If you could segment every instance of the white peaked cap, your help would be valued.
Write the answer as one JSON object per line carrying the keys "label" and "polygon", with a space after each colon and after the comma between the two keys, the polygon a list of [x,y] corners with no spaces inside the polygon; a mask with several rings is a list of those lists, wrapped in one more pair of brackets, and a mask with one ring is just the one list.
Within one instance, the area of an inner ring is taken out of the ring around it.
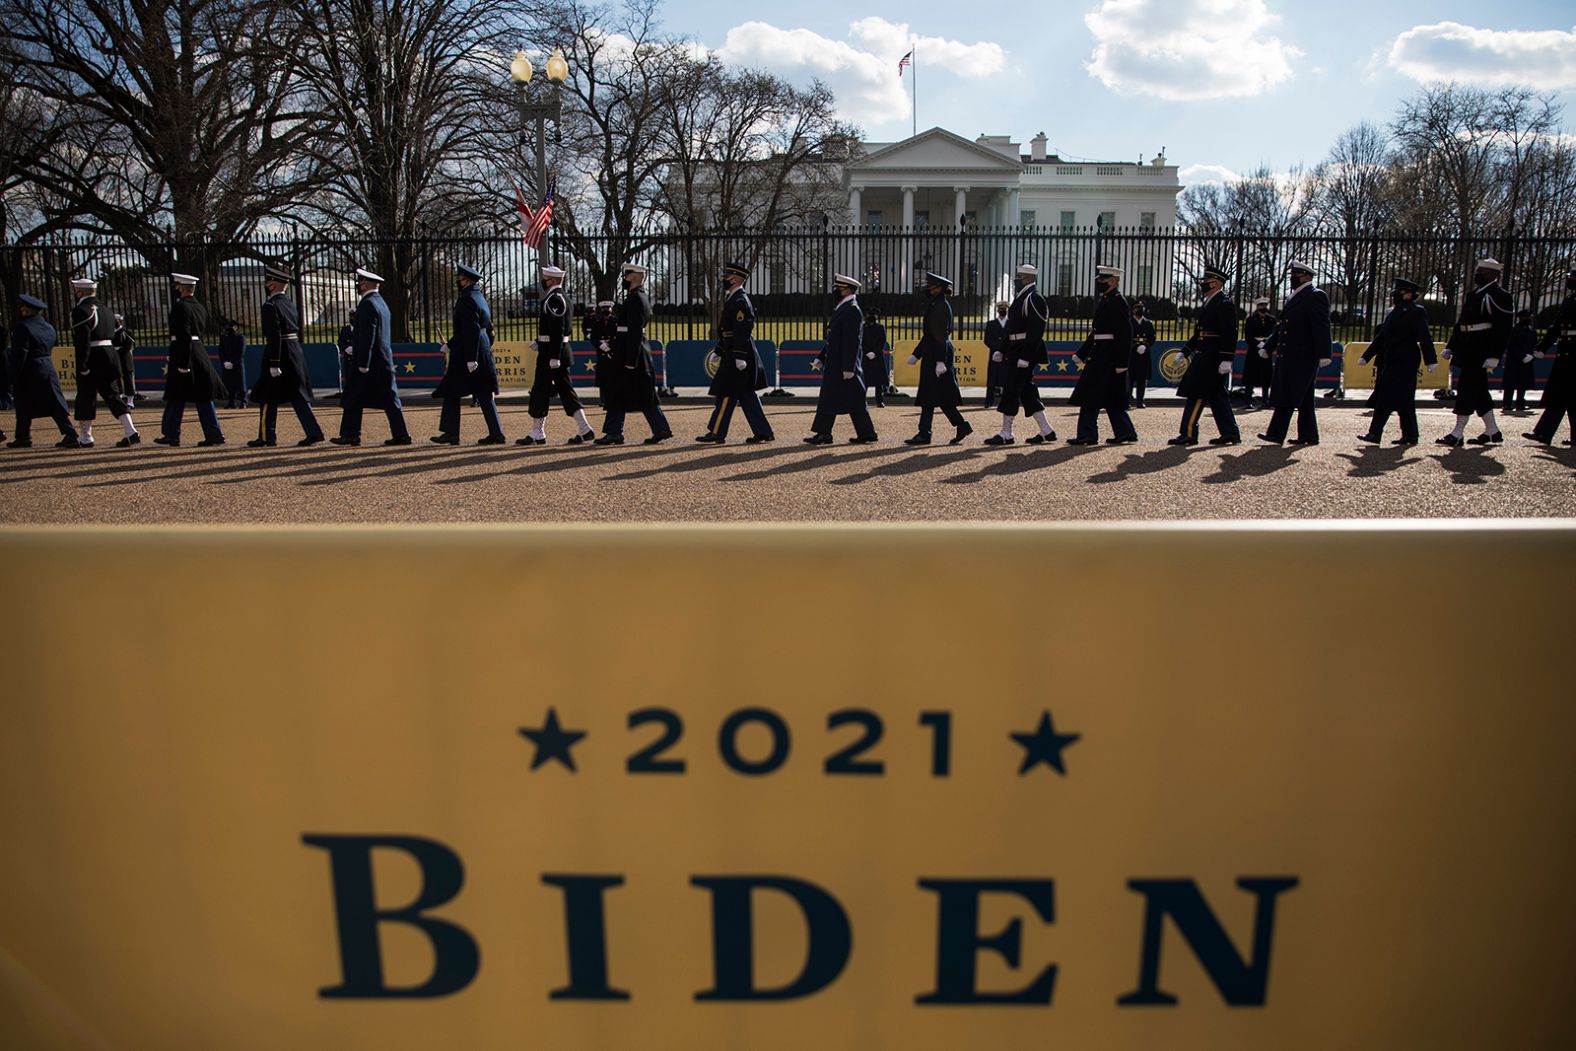
{"label": "white peaked cap", "polygon": [[1119,278],[1124,276],[1124,271],[1120,268],[1108,266],[1099,266],[1097,269],[1097,276],[1110,276]]}
{"label": "white peaked cap", "polygon": [[626,263],[621,268],[621,272],[626,273],[635,273],[644,275],[648,273],[648,268],[642,265],[631,263]]}
{"label": "white peaked cap", "polygon": [[862,283],[858,280],[845,274],[835,273],[833,279],[833,284],[847,286],[859,291],[862,287]]}
{"label": "white peaked cap", "polygon": [[1288,270],[1298,270],[1317,275],[1317,271],[1307,263],[1293,259],[1288,265]]}
{"label": "white peaked cap", "polygon": [[364,268],[356,268],[355,276],[370,282],[382,284],[385,279],[371,271]]}
{"label": "white peaked cap", "polygon": [[550,277],[564,277],[565,271],[561,268],[549,265],[542,267],[540,271],[543,276]]}
{"label": "white peaked cap", "polygon": [[1019,275],[1037,276],[1038,271],[1036,265],[1025,263],[1017,267],[1016,273]]}
{"label": "white peaked cap", "polygon": [[171,278],[174,283],[188,285],[195,285],[200,281],[197,277],[192,275],[180,273],[172,273]]}
{"label": "white peaked cap", "polygon": [[1486,257],[1476,262],[1475,268],[1500,272],[1504,271],[1503,264],[1491,257]]}
{"label": "white peaked cap", "polygon": [[600,300],[596,303],[598,307],[606,306],[610,307],[614,305],[613,300]]}
{"label": "white peaked cap", "polygon": [[1258,305],[1262,304],[1267,305],[1271,302],[1270,298],[1266,296],[1267,297],[1260,297],[1254,300],[1254,305]]}
{"label": "white peaked cap", "polygon": [[83,290],[90,291],[96,289],[97,285],[96,280],[89,278],[74,279],[69,283],[74,290]]}

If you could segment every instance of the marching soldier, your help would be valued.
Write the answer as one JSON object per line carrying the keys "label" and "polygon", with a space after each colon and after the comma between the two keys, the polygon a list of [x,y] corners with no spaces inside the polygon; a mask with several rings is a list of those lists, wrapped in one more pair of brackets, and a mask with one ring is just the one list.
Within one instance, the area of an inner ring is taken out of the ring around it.
{"label": "marching soldier", "polygon": [[1317,445],[1319,441],[1315,403],[1315,383],[1318,370],[1331,362],[1332,337],[1328,296],[1314,284],[1314,271],[1306,264],[1294,261],[1288,267],[1291,289],[1285,301],[1275,329],[1257,352],[1261,359],[1272,361],[1271,400],[1273,412],[1267,431],[1259,435],[1260,440],[1279,445],[1285,442],[1292,416],[1296,413],[1298,436],[1290,442],[1294,445]]}
{"label": "marching soldier", "polygon": [[176,273],[171,275],[176,295],[169,314],[170,343],[166,371],[165,405],[160,436],[153,440],[157,444],[178,447],[186,403],[193,402],[204,436],[198,444],[205,447],[225,444],[213,401],[223,386],[204,345],[209,316],[206,309],[195,297],[196,276]]}
{"label": "marching soldier", "polygon": [[1415,405],[1418,369],[1425,361],[1430,374],[1437,369],[1437,360],[1425,310],[1417,301],[1423,289],[1417,283],[1405,278],[1395,278],[1392,294],[1392,308],[1368,348],[1359,359],[1364,364],[1376,358],[1383,363],[1377,374],[1373,402],[1373,416],[1368,432],[1358,436],[1361,441],[1377,444],[1382,441],[1382,432],[1391,412],[1400,414],[1401,436],[1396,445],[1416,445],[1420,439]]}
{"label": "marching soldier", "polygon": [[1055,441],[1057,436],[1048,421],[1035,382],[1035,370],[1049,361],[1044,344],[1044,334],[1048,317],[1048,305],[1036,288],[1037,267],[1026,263],[1017,268],[1015,278],[1019,287],[1009,306],[1006,322],[1006,347],[993,353],[991,359],[1003,365],[1006,370],[1002,396],[997,406],[1002,418],[1000,433],[984,440],[986,445],[998,446],[1014,444],[1013,420],[1020,410],[1037,423],[1040,433],[1027,439],[1025,444],[1038,444]]}
{"label": "marching soldier", "polygon": [[652,315],[651,305],[644,285],[648,268],[635,264],[625,264],[622,269],[622,282],[626,294],[617,316],[610,364],[612,397],[605,412],[603,435],[594,442],[599,445],[621,445],[624,441],[624,423],[629,412],[638,411],[644,415],[652,433],[642,444],[654,445],[672,437],[672,430],[660,406],[654,360],[644,337],[645,329]]}
{"label": "marching soldier", "polygon": [[251,447],[273,447],[277,444],[276,423],[279,404],[291,404],[305,435],[296,445],[307,447],[324,441],[324,433],[310,405],[313,393],[300,336],[301,328],[296,304],[284,293],[293,277],[288,270],[265,265],[265,287],[268,294],[260,309],[264,346],[263,360],[258,381],[252,392],[252,400],[260,406],[259,434],[247,444]]}
{"label": "marching soldier", "polygon": [[1076,436],[1067,444],[1082,446],[1098,444],[1098,417],[1102,409],[1107,414],[1113,433],[1107,444],[1119,445],[1137,442],[1136,431],[1128,411],[1128,372],[1132,354],[1133,332],[1129,307],[1118,289],[1123,270],[1100,265],[1096,270],[1094,315],[1086,347],[1085,363],[1071,396],[1071,403],[1080,408]]}
{"label": "marching soldier", "polygon": [[602,406],[606,409],[612,396],[612,344],[616,336],[616,319],[613,315],[614,303],[610,300],[599,300],[593,313],[583,320],[585,337],[592,344],[595,352],[594,363],[594,377]]}
{"label": "marching soldier", "polygon": [[360,446],[363,414],[367,407],[384,410],[392,436],[382,443],[386,446],[401,446],[413,443],[403,415],[397,384],[391,340],[391,315],[380,293],[381,276],[359,267],[355,273],[360,298],[354,312],[345,369],[348,378],[343,393],[340,433],[330,442],[344,446]]}
{"label": "marching soldier", "polygon": [[1259,408],[1269,408],[1272,367],[1268,359],[1258,353],[1277,326],[1277,319],[1270,311],[1270,298],[1260,297],[1254,301],[1254,310],[1243,322],[1242,333],[1247,349],[1243,370],[1242,385],[1246,388],[1247,408],[1252,409],[1255,391],[1260,393]]}
{"label": "marching soldier", "polygon": [[720,444],[725,442],[734,406],[741,406],[753,432],[746,444],[757,444],[775,440],[774,432],[765,415],[757,392],[768,386],[763,364],[753,340],[755,310],[744,288],[750,273],[742,264],[735,262],[724,266],[722,280],[728,294],[722,309],[717,371],[708,390],[715,402],[707,433],[696,438],[698,442]]}
{"label": "marching soldier", "polygon": [[1219,435],[1209,441],[1211,445],[1239,445],[1242,437],[1231,406],[1229,391],[1231,374],[1236,351],[1238,330],[1236,305],[1222,291],[1229,277],[1220,269],[1206,269],[1199,283],[1203,299],[1197,314],[1194,333],[1182,351],[1189,363],[1177,391],[1185,402],[1178,436],[1168,441],[1168,445],[1189,446],[1198,444],[1200,420],[1204,407],[1210,408]]}
{"label": "marching soldier", "polygon": [[479,286],[482,275],[464,263],[455,266],[458,294],[453,313],[453,325],[445,374],[432,396],[442,401],[439,434],[430,438],[435,444],[460,445],[460,418],[462,399],[475,397],[489,432],[477,445],[501,445],[506,443],[495,401],[499,386],[491,348],[491,312]]}
{"label": "marching soldier", "polygon": [[953,325],[953,311],[948,300],[952,287],[951,279],[927,271],[926,278],[927,304],[923,322],[922,337],[908,361],[910,365],[918,364],[920,372],[915,404],[921,409],[918,433],[904,443],[910,445],[927,445],[931,443],[934,411],[939,407],[956,431],[949,444],[958,445],[974,430],[960,413],[961,395],[955,374],[955,348],[950,338]]}
{"label": "marching soldier", "polygon": [[1515,320],[1507,345],[1503,368],[1503,394],[1502,409],[1506,412],[1528,410],[1526,396],[1534,381],[1534,353],[1537,341],[1537,334],[1533,326],[1533,310],[1523,308],[1516,313]]}
{"label": "marching soldier", "polygon": [[31,448],[31,421],[40,418],[52,419],[62,436],[56,448],[76,448],[79,444],[52,359],[57,332],[44,315],[48,307],[41,299],[25,294],[19,297],[20,321],[12,333],[5,364],[7,377],[16,415],[15,437],[6,444],[10,448]]}
{"label": "marching soldier", "polygon": [[101,308],[97,298],[95,281],[84,278],[71,281],[74,294],[78,297],[71,314],[77,381],[75,416],[78,423],[78,444],[88,449],[94,445],[92,422],[96,416],[96,403],[101,398],[123,428],[123,437],[115,443],[118,448],[126,448],[141,442],[141,437],[133,423],[129,405],[122,395],[120,362],[113,345],[113,324],[109,312]]}
{"label": "marching soldier", "polygon": [[[1566,295],[1554,322],[1535,348],[1535,357],[1544,358],[1557,343],[1554,361],[1541,399],[1542,413],[1533,431],[1523,433],[1525,438],[1547,445],[1552,444],[1563,419],[1572,412],[1572,402],[1576,392],[1576,269],[1570,269],[1566,279]],[[1576,416],[1573,416],[1573,436],[1576,436]],[[1564,444],[1572,444],[1570,438]]]}
{"label": "marching soldier", "polygon": [[339,396],[342,400],[352,383],[354,335],[354,312],[353,310],[351,320],[341,328],[336,342],[339,352],[339,375],[340,385]]}
{"label": "marching soldier", "polygon": [[247,395],[244,374],[245,338],[240,329],[241,322],[235,319],[226,319],[225,331],[220,338],[219,351],[228,409],[236,409],[238,399],[240,408],[245,410]]}
{"label": "marching soldier", "polygon": [[861,344],[864,357],[865,379],[868,387],[874,387],[876,408],[885,407],[885,399],[890,376],[887,360],[888,342],[886,329],[877,310],[872,309],[865,313]]}
{"label": "marching soldier", "polygon": [[123,395],[129,407],[133,407],[139,395],[136,384],[134,362],[135,340],[127,330],[123,315],[114,314],[114,328],[111,337],[116,353],[121,378]]}
{"label": "marching soldier", "polygon": [[833,444],[832,432],[837,415],[850,415],[856,436],[848,441],[852,445],[873,443],[879,440],[866,406],[860,347],[863,318],[856,296],[861,286],[859,280],[837,273],[834,277],[834,294],[838,297],[828,325],[824,348],[820,356],[823,373],[811,435],[802,440],[811,445]]}
{"label": "marching soldier", "polygon": [[983,407],[990,410],[1001,398],[1007,370],[1004,358],[1007,341],[1006,321],[1010,301],[998,301],[995,305],[995,315],[985,325],[983,339],[987,352],[987,388]]}
{"label": "marching soldier", "polygon": [[1144,396],[1152,370],[1152,356],[1150,352],[1155,342],[1156,332],[1154,324],[1147,316],[1147,306],[1141,298],[1133,302],[1132,309],[1133,355],[1128,373],[1134,407],[1145,408]]}
{"label": "marching soldier", "polygon": [[[1501,444],[1504,438],[1495,418],[1488,376],[1502,361],[1513,323],[1513,306],[1510,293],[1498,283],[1504,266],[1492,257],[1477,261],[1474,273],[1474,288],[1464,298],[1459,316],[1443,355],[1458,372],[1455,408],[1456,425],[1450,433],[1436,440],[1436,444],[1457,447],[1467,443],[1478,445]],[[1474,413],[1482,418],[1485,429],[1481,435],[1469,440],[1464,438],[1465,427]]]}
{"label": "marching soldier", "polygon": [[547,294],[542,298],[534,375],[529,397],[528,413],[532,420],[532,432],[516,442],[520,445],[546,444],[545,425],[552,395],[556,390],[563,411],[577,423],[577,434],[569,439],[569,444],[578,445],[591,441],[595,433],[585,416],[581,402],[573,386],[571,375],[573,358],[570,346],[571,326],[571,309],[562,287],[566,272],[555,266],[545,266],[541,268],[542,282]]}

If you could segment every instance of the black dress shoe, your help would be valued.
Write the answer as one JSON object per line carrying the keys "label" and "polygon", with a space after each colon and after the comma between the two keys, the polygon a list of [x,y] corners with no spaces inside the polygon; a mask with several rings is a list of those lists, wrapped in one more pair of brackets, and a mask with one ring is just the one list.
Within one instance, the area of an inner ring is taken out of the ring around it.
{"label": "black dress shoe", "polygon": [[774,434],[768,434],[764,435],[752,435],[745,439],[745,444],[753,445],[774,442],[776,439]]}
{"label": "black dress shoe", "polygon": [[502,435],[488,435],[477,441],[475,445],[482,446],[499,446],[507,444],[506,438]]}
{"label": "black dress shoe", "polygon": [[974,432],[974,428],[966,422],[957,429],[954,437],[949,441],[949,445],[957,445],[961,443]]}
{"label": "black dress shoe", "polygon": [[153,443],[173,447],[179,447],[180,443],[179,439],[161,435],[153,439]]}
{"label": "black dress shoe", "polygon": [[[413,444],[413,438],[409,435],[392,436],[381,443],[385,446],[407,446]],[[353,442],[359,445],[359,438]]]}
{"label": "black dress shoe", "polygon": [[134,445],[141,443],[142,439],[140,433],[135,432],[122,438],[115,443],[115,447],[120,448],[128,448]]}
{"label": "black dress shoe", "polygon": [[1357,440],[1373,444],[1380,444],[1382,440],[1381,436],[1365,433],[1357,436]]}
{"label": "black dress shoe", "polygon": [[1184,436],[1177,436],[1167,440],[1166,444],[1170,446],[1190,446],[1198,444],[1197,439],[1190,439]]}
{"label": "black dress shoe", "polygon": [[698,436],[694,439],[697,443],[712,444],[723,444],[726,440],[724,436],[709,433],[704,435]]}
{"label": "black dress shoe", "polygon": [[1054,443],[1057,439],[1055,433],[1045,434],[1046,435],[1036,434],[1025,439],[1025,444],[1030,445],[1038,445]]}
{"label": "black dress shoe", "polygon": [[1453,434],[1448,434],[1440,438],[1436,439],[1436,444],[1452,447],[1458,447],[1464,444],[1463,439],[1457,437]]}
{"label": "black dress shoe", "polygon": [[594,440],[594,444],[601,446],[622,445],[625,439],[622,435],[605,435]]}
{"label": "black dress shoe", "polygon": [[75,434],[63,436],[55,445],[56,448],[79,448],[82,444]]}
{"label": "black dress shoe", "polygon": [[656,445],[668,439],[673,437],[673,433],[669,431],[658,434],[654,434],[643,440],[642,444],[647,445]]}
{"label": "black dress shoe", "polygon": [[1540,436],[1535,432],[1524,432],[1522,437],[1546,446],[1552,446],[1553,440],[1544,438]]}
{"label": "black dress shoe", "polygon": [[566,444],[571,445],[578,445],[591,443],[595,436],[594,432],[589,431],[584,433],[578,433],[567,440]]}
{"label": "black dress shoe", "polygon": [[[359,437],[335,436],[329,439],[330,443],[338,446],[359,447],[361,442]],[[391,439],[384,444],[394,443],[394,439]]]}
{"label": "black dress shoe", "polygon": [[1070,439],[1065,443],[1069,446],[1091,446],[1099,444],[1099,438],[1087,438],[1075,437]]}
{"label": "black dress shoe", "polygon": [[318,435],[314,436],[307,436],[296,443],[296,447],[309,447],[323,442],[326,440],[324,435]]}
{"label": "black dress shoe", "polygon": [[445,434],[440,434],[431,437],[430,441],[435,444],[456,446],[460,444],[458,436],[452,436]]}
{"label": "black dress shoe", "polygon": [[1241,444],[1241,437],[1218,436],[1207,443],[1212,446],[1235,446]]}
{"label": "black dress shoe", "polygon": [[1480,435],[1468,440],[1468,444],[1479,445],[1503,444],[1503,432],[1496,432],[1492,435],[1486,434]]}
{"label": "black dress shoe", "polygon": [[930,445],[932,440],[931,435],[923,433],[920,433],[911,438],[904,441],[904,445],[917,446]]}
{"label": "black dress shoe", "polygon": [[879,441],[879,437],[875,434],[864,436],[856,436],[849,439],[847,444],[861,445],[875,443]]}
{"label": "black dress shoe", "polygon": [[247,447],[251,448],[272,447],[276,446],[277,440],[259,439],[253,439],[246,443]]}
{"label": "black dress shoe", "polygon": [[983,444],[989,446],[1005,446],[1014,444],[1015,439],[1011,437],[1006,437],[1000,434],[996,434],[984,440]]}
{"label": "black dress shoe", "polygon": [[1419,439],[1415,437],[1410,438],[1402,437],[1391,443],[1396,446],[1414,446],[1419,444]]}
{"label": "black dress shoe", "polygon": [[226,444],[226,440],[223,436],[216,438],[205,438],[198,443],[198,447],[207,447],[220,446]]}
{"label": "black dress shoe", "polygon": [[546,444],[545,439],[540,441],[533,436],[528,435],[516,440],[515,444],[521,446],[531,446],[537,444]]}
{"label": "black dress shoe", "polygon": [[1105,440],[1105,444],[1110,445],[1115,445],[1136,444],[1139,440],[1135,434],[1131,436],[1118,436],[1109,438]]}
{"label": "black dress shoe", "polygon": [[1276,439],[1262,433],[1257,436],[1259,440],[1273,445],[1280,446],[1284,443],[1284,439]]}
{"label": "black dress shoe", "polygon": [[6,443],[8,448],[19,448],[24,449],[33,447],[30,439],[25,439],[17,438]]}
{"label": "black dress shoe", "polygon": [[1297,439],[1289,439],[1288,444],[1294,446],[1315,446],[1319,444],[1319,439]]}
{"label": "black dress shoe", "polygon": [[834,442],[830,434],[813,434],[803,439],[803,443],[811,445],[829,445]]}

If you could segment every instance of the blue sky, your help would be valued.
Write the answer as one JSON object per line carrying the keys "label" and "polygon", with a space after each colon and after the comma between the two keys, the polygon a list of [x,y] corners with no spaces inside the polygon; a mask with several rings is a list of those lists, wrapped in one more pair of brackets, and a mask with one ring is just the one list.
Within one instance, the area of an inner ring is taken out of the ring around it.
{"label": "blue sky", "polygon": [[765,67],[798,82],[818,75],[835,89],[846,117],[860,123],[869,139],[892,140],[909,134],[908,80],[896,78],[896,64],[911,38],[919,38],[919,128],[939,125],[967,136],[1006,133],[1024,142],[1041,129],[1062,156],[1114,160],[1150,158],[1163,146],[1190,182],[1268,164],[1276,170],[1320,160],[1340,131],[1361,120],[1389,121],[1398,100],[1431,79],[1454,79],[1490,86],[1514,81],[1555,93],[1566,108],[1565,129],[1576,130],[1576,4],[1524,0],[1490,4],[1435,0],[1421,5],[1331,0],[1295,4],[1276,0],[1056,0],[1018,7],[919,0],[837,9],[837,5],[749,5],[708,0],[666,0],[663,19],[667,30],[692,36],[730,61]]}

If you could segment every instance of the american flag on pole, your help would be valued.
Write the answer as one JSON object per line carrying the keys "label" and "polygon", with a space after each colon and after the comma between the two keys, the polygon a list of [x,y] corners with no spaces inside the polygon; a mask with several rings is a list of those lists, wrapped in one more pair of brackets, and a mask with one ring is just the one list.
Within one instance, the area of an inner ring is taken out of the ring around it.
{"label": "american flag on pole", "polygon": [[898,74],[901,79],[904,69],[911,64],[913,53],[912,49],[901,58],[898,67]]}
{"label": "american flag on pole", "polygon": [[534,210],[528,205],[520,189],[516,186],[517,207],[521,217],[522,230],[527,246],[534,249],[539,248],[551,221],[555,183],[550,182],[546,193],[540,206]]}

